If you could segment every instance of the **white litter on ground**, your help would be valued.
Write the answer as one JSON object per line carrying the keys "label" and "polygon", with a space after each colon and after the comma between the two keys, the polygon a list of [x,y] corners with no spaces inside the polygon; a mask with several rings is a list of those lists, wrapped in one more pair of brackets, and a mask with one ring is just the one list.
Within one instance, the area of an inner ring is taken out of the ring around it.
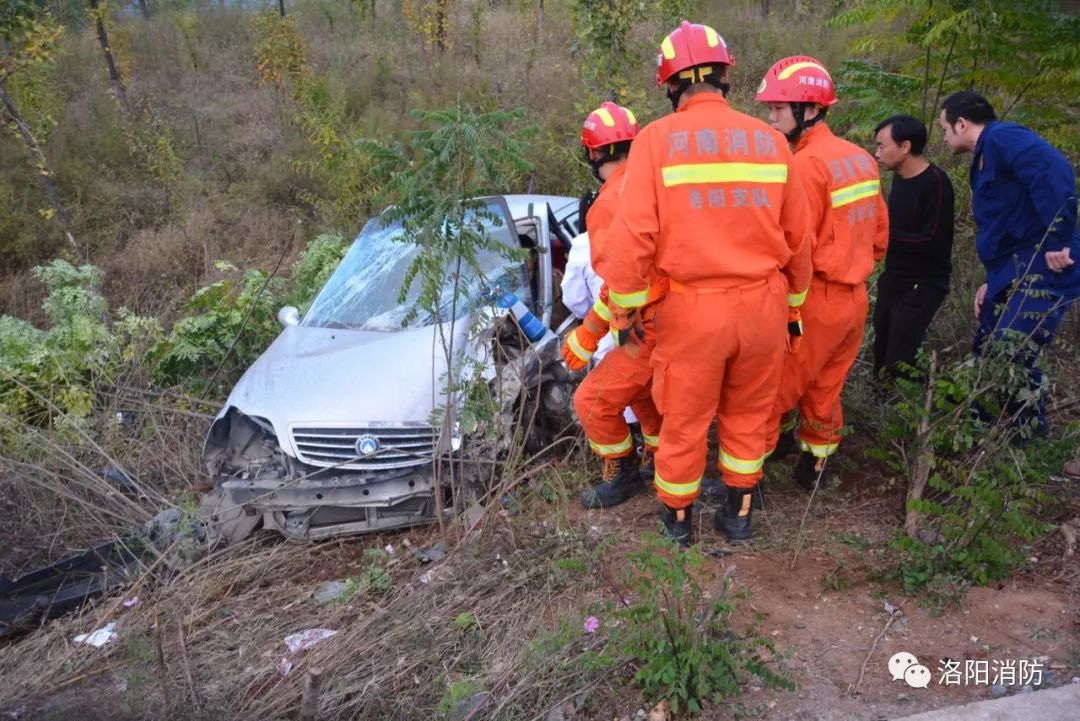
{"label": "white litter on ground", "polygon": [[286,676],[293,668],[295,658],[299,653],[308,649],[337,634],[337,630],[323,629],[307,629],[285,637],[284,641],[290,653],[283,657],[279,666],[279,671]]}
{"label": "white litter on ground", "polygon": [[88,645],[96,648],[100,648],[113,641],[118,637],[115,631],[116,626],[116,622],[110,622],[109,624],[88,634],[81,634],[74,637],[73,642],[77,644]]}

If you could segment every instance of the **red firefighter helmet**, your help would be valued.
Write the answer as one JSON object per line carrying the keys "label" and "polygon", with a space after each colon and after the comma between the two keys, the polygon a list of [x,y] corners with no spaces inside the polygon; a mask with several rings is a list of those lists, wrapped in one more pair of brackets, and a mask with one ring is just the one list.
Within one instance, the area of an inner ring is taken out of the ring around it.
{"label": "red firefighter helmet", "polygon": [[596,149],[622,142],[633,140],[640,129],[633,113],[628,109],[609,101],[604,103],[589,114],[583,124],[581,134],[581,142],[584,147],[590,149]]}
{"label": "red firefighter helmet", "polygon": [[692,68],[704,65],[735,65],[735,59],[728,51],[725,41],[713,28],[703,24],[694,24],[684,20],[679,27],[674,30],[661,42],[656,77],[658,86],[662,85],[677,74]]}
{"label": "red firefighter helmet", "polygon": [[806,102],[828,107],[836,103],[837,98],[833,81],[828,71],[821,62],[811,56],[799,55],[785,58],[775,63],[767,72],[758,89],[755,99],[760,102]]}

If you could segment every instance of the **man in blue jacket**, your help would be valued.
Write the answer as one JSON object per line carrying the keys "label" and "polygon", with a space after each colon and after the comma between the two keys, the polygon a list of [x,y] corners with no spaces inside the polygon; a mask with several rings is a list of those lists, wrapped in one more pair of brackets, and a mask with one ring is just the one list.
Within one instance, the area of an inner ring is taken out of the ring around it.
{"label": "man in blue jacket", "polygon": [[990,103],[976,92],[957,92],[946,99],[939,119],[947,145],[954,154],[973,152],[970,174],[973,214],[977,227],[976,248],[987,273],[986,281],[977,291],[974,304],[978,327],[973,342],[974,353],[982,353],[990,340],[999,340],[1011,331],[1014,338],[1025,337],[1031,340],[1022,356],[1029,373],[1030,387],[1037,392],[1037,408],[1018,409],[1018,400],[1005,408],[1009,416],[1020,426],[1032,424],[1036,434],[1047,434],[1041,372],[1037,365],[1039,352],[1050,343],[1067,306],[1080,295],[1080,271],[1073,264],[1080,255],[1080,233],[1077,229],[1077,188],[1074,170],[1064,156],[1032,130],[1013,123],[998,121]]}

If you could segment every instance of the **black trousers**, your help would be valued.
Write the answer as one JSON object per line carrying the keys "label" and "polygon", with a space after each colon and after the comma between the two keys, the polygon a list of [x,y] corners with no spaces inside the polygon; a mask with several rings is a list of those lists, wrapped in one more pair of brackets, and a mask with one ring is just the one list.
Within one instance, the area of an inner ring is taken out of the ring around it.
{"label": "black trousers", "polygon": [[884,370],[890,374],[900,374],[897,364],[902,363],[913,366],[919,348],[923,342],[928,328],[948,292],[943,284],[922,282],[918,283],[897,278],[886,271],[879,276],[877,286],[877,299],[873,314],[873,323],[875,334],[873,348],[875,377]]}

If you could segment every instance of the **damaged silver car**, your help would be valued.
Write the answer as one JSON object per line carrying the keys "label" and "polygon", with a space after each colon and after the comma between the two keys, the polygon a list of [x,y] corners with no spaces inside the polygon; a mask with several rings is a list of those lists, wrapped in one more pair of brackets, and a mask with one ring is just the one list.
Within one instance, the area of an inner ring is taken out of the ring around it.
{"label": "damaged silver car", "polygon": [[409,317],[412,301],[399,302],[399,290],[417,248],[402,241],[403,226],[377,217],[370,220],[303,316],[293,307],[282,308],[278,316],[284,331],[241,377],[211,427],[204,447],[204,461],[214,483],[199,509],[212,538],[235,542],[261,526],[295,538],[314,539],[397,528],[436,520],[436,463],[467,453],[472,438],[460,427],[439,429],[433,421],[443,404],[447,362],[439,340],[453,336],[454,364],[467,364],[487,379],[514,380],[498,399],[504,418],[521,417],[523,404],[529,405],[531,448],[541,446],[574,424],[571,400],[574,380],[560,363],[558,334],[571,319],[559,300],[559,281],[577,226],[578,201],[564,196],[508,195],[484,198],[483,224],[488,235],[510,249],[523,249],[524,262],[511,262],[498,253],[481,253],[465,281],[491,283],[512,292],[552,331],[538,344],[515,342],[523,336],[505,311],[478,303],[458,303],[455,321],[436,324],[432,317]]}

